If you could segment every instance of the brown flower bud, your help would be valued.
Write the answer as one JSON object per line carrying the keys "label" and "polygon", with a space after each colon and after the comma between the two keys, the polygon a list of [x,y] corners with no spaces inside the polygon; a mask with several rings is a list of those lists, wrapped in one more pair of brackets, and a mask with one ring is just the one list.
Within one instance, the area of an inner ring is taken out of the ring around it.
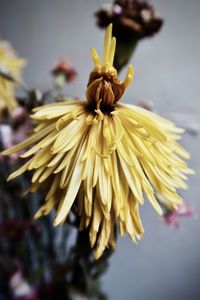
{"label": "brown flower bud", "polygon": [[86,94],[87,99],[89,106],[93,109],[95,108],[103,112],[110,112],[113,108],[116,102],[120,99],[123,94],[125,90],[133,80],[133,75],[134,71],[132,66],[130,65],[128,69],[126,77],[124,81],[119,80],[118,77],[117,70],[113,66],[114,54],[115,56],[116,41],[115,37],[112,37],[112,24],[110,24],[106,32],[104,42],[104,50],[103,61],[97,52],[93,47],[91,50],[91,55],[93,59],[94,63],[94,68],[90,75],[87,87]]}
{"label": "brown flower bud", "polygon": [[125,85],[124,81],[120,81],[117,77],[115,72],[100,72],[92,71],[90,75],[89,80],[87,87],[86,95],[88,102],[91,107],[98,107],[99,103],[101,106],[101,110],[105,112],[111,110],[116,102],[120,99],[123,94],[125,90]]}

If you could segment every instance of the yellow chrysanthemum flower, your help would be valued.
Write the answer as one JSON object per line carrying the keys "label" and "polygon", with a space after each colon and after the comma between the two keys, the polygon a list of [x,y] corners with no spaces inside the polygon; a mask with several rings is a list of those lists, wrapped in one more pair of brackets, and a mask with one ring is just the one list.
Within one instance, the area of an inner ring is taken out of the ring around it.
{"label": "yellow chrysanthemum flower", "polygon": [[[15,97],[15,90],[16,84],[20,79],[22,69],[25,65],[25,61],[22,59],[18,58],[11,47],[8,43],[4,41],[0,41],[0,113],[3,109],[7,108],[10,113],[17,105],[17,103]],[[12,79],[16,80],[15,81],[14,83]]]}
{"label": "yellow chrysanthemum flower", "polygon": [[120,81],[113,66],[116,40],[112,35],[112,26],[110,25],[106,31],[104,43],[104,57],[102,62],[95,49],[91,49],[91,54],[94,61],[94,68],[90,75],[86,93],[87,101],[71,101],[49,104],[35,109],[32,118],[36,126],[32,135],[21,143],[3,152],[5,156],[35,144],[21,157],[25,158],[32,156],[23,166],[11,175],[9,179],[14,178],[27,170],[32,172],[32,185],[29,190],[33,192],[42,187],[46,187],[48,191],[43,205],[37,213],[36,217],[46,215],[54,208],[56,212],[55,225],[62,224],[66,219],[72,207],[80,217],[80,229],[88,228],[91,246],[96,246],[95,257],[99,258],[107,246],[115,247],[114,226],[118,223],[121,236],[128,232],[133,242],[142,237],[143,229],[139,214],[139,205],[144,203],[144,195],[147,197],[157,212],[161,215],[162,211],[153,193],[158,192],[175,208],[182,200],[176,192],[177,188],[187,188],[185,174],[193,173],[180,157],[189,158],[189,154],[177,143],[183,130],[175,127],[173,123],[139,107],[117,103],[120,98],[133,79],[133,67],[129,66],[125,81]]}

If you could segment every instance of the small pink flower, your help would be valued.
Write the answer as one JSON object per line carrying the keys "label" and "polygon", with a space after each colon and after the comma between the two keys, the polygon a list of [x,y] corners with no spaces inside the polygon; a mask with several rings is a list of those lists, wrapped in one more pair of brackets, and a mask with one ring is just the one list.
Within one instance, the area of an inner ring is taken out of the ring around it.
{"label": "small pink flower", "polygon": [[180,224],[179,217],[173,213],[169,214],[167,214],[163,215],[163,219],[166,225],[177,228],[177,226],[178,228]]}
{"label": "small pink flower", "polygon": [[181,203],[176,210],[172,211],[168,211],[163,215],[163,219],[166,225],[167,225],[178,228],[180,224],[180,217],[191,217],[193,215],[193,211],[191,207],[187,204],[185,203]]}
{"label": "small pink flower", "polygon": [[175,214],[178,216],[183,216],[190,217],[193,215],[193,211],[191,207],[192,206],[187,205],[189,204],[183,203],[179,205],[177,209],[176,211],[175,209]]}
{"label": "small pink flower", "polygon": [[12,296],[12,300],[39,300],[37,288],[33,287],[27,282],[22,273],[21,270],[17,270],[14,274],[12,274],[9,281],[9,285],[11,290]]}
{"label": "small pink flower", "polygon": [[54,77],[56,77],[62,75],[64,76],[66,82],[70,82],[74,80],[76,78],[77,74],[76,70],[75,70],[67,60],[63,59],[62,59],[60,60],[59,60],[57,64],[56,64],[52,70],[52,73]]}
{"label": "small pink flower", "polygon": [[12,115],[12,120],[13,122],[17,122],[25,119],[28,117],[28,113],[26,109],[23,107],[17,107],[13,110]]}

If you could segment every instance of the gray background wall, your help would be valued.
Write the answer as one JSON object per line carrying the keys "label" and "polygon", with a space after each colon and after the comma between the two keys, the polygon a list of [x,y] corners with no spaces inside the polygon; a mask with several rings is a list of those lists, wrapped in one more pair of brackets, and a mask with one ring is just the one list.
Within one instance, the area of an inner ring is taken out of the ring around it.
{"label": "gray background wall", "polygon": [[[111,300],[141,300],[175,300],[200,300],[200,294],[200,221],[198,217],[200,208],[199,198],[200,192],[200,178],[199,137],[195,138],[185,134],[183,143],[193,154],[189,165],[196,170],[197,175],[189,180],[190,190],[183,194],[186,200],[197,210],[193,219],[182,220],[181,227],[177,230],[166,227],[153,210],[148,203],[141,209],[145,233],[141,242],[136,246],[127,238],[119,238],[116,252],[112,257],[109,270],[103,279],[103,286],[109,295]],[[89,48],[94,45],[98,50],[102,49],[103,32],[94,26],[93,12],[107,0],[75,0],[71,1],[67,0],[0,0],[0,34],[11,42],[21,56],[27,58],[28,65],[25,71],[25,79],[28,85],[44,89],[49,87],[51,83],[51,78],[48,73],[53,63],[60,57],[68,57],[79,74],[78,80],[68,86],[67,91],[69,95],[84,97],[86,83],[92,64],[89,53]],[[136,73],[135,81],[124,97],[125,102],[134,103],[142,99],[153,101],[156,108],[160,113],[176,119],[180,125],[185,125],[189,121],[188,113],[195,122],[200,122],[200,101],[199,97],[200,63],[199,59],[200,47],[199,37],[200,33],[200,0],[151,0],[165,20],[165,24],[161,32],[157,37],[141,42],[135,54],[133,61]]]}

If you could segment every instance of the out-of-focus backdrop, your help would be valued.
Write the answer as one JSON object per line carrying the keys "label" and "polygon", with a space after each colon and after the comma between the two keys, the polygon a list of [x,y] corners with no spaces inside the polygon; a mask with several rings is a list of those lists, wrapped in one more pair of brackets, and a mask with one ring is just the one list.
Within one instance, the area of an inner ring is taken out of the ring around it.
{"label": "out-of-focus backdrop", "polygon": [[[197,211],[192,219],[182,219],[179,230],[166,227],[153,210],[148,203],[141,208],[142,217],[145,230],[145,234],[141,242],[136,246],[127,238],[119,238],[116,252],[112,257],[108,271],[103,278],[103,287],[109,295],[111,300],[148,300],[189,300],[200,300],[200,294],[200,172],[200,138],[184,135],[183,144],[193,154],[189,165],[196,170],[197,175],[189,179],[190,190],[181,194]],[[69,95],[77,96],[84,98],[87,81],[92,65],[88,48],[95,46],[101,53],[102,49],[103,31],[98,29],[95,25],[94,12],[107,0],[89,0],[85,1],[77,0],[33,0],[0,0],[0,35],[10,41],[20,56],[27,59],[28,65],[24,73],[25,82],[31,87],[38,87],[45,91],[51,84],[51,79],[49,71],[58,58],[67,57],[78,72],[78,79],[69,85],[66,90]],[[200,120],[200,55],[200,17],[200,0],[194,0],[151,0],[152,3],[164,19],[165,23],[160,33],[153,38],[142,41],[136,51],[132,61],[136,73],[134,83],[125,94],[124,101],[134,104],[141,100],[153,101],[156,109],[159,113],[177,121],[178,125],[187,126],[188,122],[193,122],[194,127],[198,127]]]}

